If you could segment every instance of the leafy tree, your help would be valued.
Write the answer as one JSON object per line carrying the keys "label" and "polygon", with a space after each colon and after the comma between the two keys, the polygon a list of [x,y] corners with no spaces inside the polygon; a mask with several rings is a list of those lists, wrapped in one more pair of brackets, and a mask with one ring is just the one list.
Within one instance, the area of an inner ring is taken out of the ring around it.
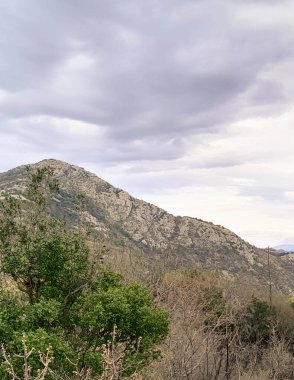
{"label": "leafy tree", "polygon": [[135,283],[125,285],[121,285],[118,277],[114,274],[106,272],[98,283],[95,284],[90,292],[85,293],[77,300],[75,312],[71,313],[75,316],[75,322],[81,330],[82,341],[80,342],[80,346],[86,346],[88,343],[95,350],[103,344],[107,344],[113,337],[113,330],[115,325],[115,339],[120,345],[123,355],[123,361],[125,373],[129,374],[136,370],[140,369],[153,358],[158,357],[159,352],[153,348],[155,344],[160,343],[166,335],[168,331],[168,325],[166,312],[152,306],[152,299],[149,290]]}
{"label": "leafy tree", "polygon": [[243,315],[241,319],[241,325],[240,330],[242,339],[249,342],[254,343],[263,344],[267,344],[270,338],[272,332],[272,328],[276,318],[276,314],[274,309],[271,309],[268,303],[253,296],[251,301],[246,307]]}
{"label": "leafy tree", "polygon": [[[1,271],[14,280],[19,291],[14,291],[3,288],[0,293],[0,336],[3,358],[0,367],[0,377],[4,379],[13,379],[12,368],[16,376],[22,376],[23,367],[27,368],[31,379],[41,379],[40,373],[44,374],[44,379],[63,378],[98,378],[103,371],[112,371],[106,363],[114,363],[117,378],[129,375],[141,369],[160,353],[154,347],[167,336],[168,320],[166,312],[153,306],[152,298],[149,290],[135,283],[123,285],[119,274],[103,270],[89,260],[91,252],[86,240],[87,236],[76,229],[69,229],[65,221],[54,218],[48,212],[50,201],[59,188],[50,168],[44,167],[33,173],[28,169],[29,181],[24,199],[9,195],[0,201],[0,241]],[[117,360],[112,360],[115,354]]]}
{"label": "leafy tree", "polygon": [[27,192],[26,201],[10,196],[0,203],[1,216],[0,223],[0,250],[2,258],[2,271],[11,276],[16,282],[20,290],[28,294],[30,303],[38,302],[40,297],[61,299],[65,302],[72,301],[73,295],[77,295],[82,289],[88,276],[88,265],[87,258],[89,254],[89,249],[79,233],[68,230],[64,221],[49,217],[46,211],[49,194],[57,190],[57,184],[52,179],[52,171],[47,167],[38,169],[36,173],[31,174]]}

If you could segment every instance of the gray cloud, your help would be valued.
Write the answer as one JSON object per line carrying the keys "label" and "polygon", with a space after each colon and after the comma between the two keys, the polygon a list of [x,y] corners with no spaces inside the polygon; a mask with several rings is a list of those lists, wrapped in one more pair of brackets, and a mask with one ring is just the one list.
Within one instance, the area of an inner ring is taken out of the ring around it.
{"label": "gray cloud", "polygon": [[272,103],[284,104],[287,100],[285,94],[283,90],[283,86],[275,81],[271,80],[257,80],[251,95],[250,100],[252,103],[260,105],[268,105]]}
{"label": "gray cloud", "polygon": [[[16,118],[24,124],[16,132],[26,142],[36,143],[39,149],[52,151],[51,146],[55,145],[57,153],[62,148],[70,160],[75,149],[80,159],[114,161],[172,159],[181,157],[187,152],[189,138],[203,132],[213,133],[227,123],[240,117],[240,109],[243,117],[252,104],[264,106],[269,111],[273,104],[281,105],[291,101],[283,92],[283,84],[258,78],[268,67],[293,58],[292,50],[294,33],[279,25],[257,29],[238,23],[236,17],[239,3],[229,2],[224,6],[216,1],[166,1],[156,2],[148,0],[139,3],[133,0],[121,1],[51,1],[46,3],[34,0],[26,1],[14,0],[7,2],[3,0],[0,4],[1,24],[0,90],[6,95],[0,100],[2,125],[0,131],[12,127],[8,120]],[[81,146],[72,142],[68,133],[53,130],[50,125],[25,124],[27,119],[36,115],[47,115],[58,118],[67,118],[104,126],[103,138],[81,141]],[[104,154],[99,154],[100,148],[104,147]],[[63,138],[67,142],[66,146],[61,142]]]}
{"label": "gray cloud", "polygon": [[243,186],[239,187],[239,194],[243,196],[252,196],[262,198],[271,202],[283,202],[285,201],[285,197],[283,193],[284,191],[282,187],[278,186],[272,186],[259,186],[245,187]]}

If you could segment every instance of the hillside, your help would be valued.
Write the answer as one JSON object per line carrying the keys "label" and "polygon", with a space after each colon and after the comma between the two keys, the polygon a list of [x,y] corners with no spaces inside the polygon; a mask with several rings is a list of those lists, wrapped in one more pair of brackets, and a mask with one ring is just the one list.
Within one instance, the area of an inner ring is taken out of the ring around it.
{"label": "hillside", "polygon": [[[268,278],[267,252],[250,245],[228,229],[195,218],[174,216],[153,205],[133,197],[126,192],[113,186],[91,173],[79,167],[55,160],[49,159],[30,166],[34,167],[49,166],[53,168],[60,185],[60,194],[55,198],[51,213],[65,218],[73,225],[77,225],[81,216],[106,238],[113,247],[119,249],[123,246],[142,251],[149,257],[164,258],[169,257],[169,265],[220,271],[227,276],[231,274],[248,277],[257,283],[267,284]],[[274,287],[286,293],[294,292],[294,279],[292,275],[294,264],[290,257],[276,257],[271,254],[270,261],[271,273]],[[0,174],[0,190],[2,194],[22,194],[25,188],[27,172],[25,166],[21,166]],[[85,211],[81,214],[77,213],[75,195],[82,194],[85,198]]]}

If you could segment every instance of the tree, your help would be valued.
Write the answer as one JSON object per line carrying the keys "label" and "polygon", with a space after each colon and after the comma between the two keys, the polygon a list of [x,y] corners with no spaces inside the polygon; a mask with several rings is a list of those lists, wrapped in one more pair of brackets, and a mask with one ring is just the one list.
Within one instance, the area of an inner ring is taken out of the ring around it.
{"label": "tree", "polygon": [[0,339],[2,346],[2,362],[0,368],[1,379],[12,379],[23,376],[24,367],[27,368],[27,379],[94,379],[111,373],[113,379],[119,379],[140,370],[160,353],[154,346],[163,340],[168,331],[168,320],[166,312],[153,306],[152,298],[149,290],[135,283],[123,285],[121,276],[98,266],[95,260],[89,260],[93,254],[87,241],[87,235],[76,229],[70,229],[65,221],[52,217],[48,211],[52,198],[58,191],[58,184],[51,169],[46,166],[34,172],[28,169],[28,182],[25,199],[10,195],[0,201],[0,241],[1,271],[16,284],[18,291],[2,288],[0,294]]}
{"label": "tree", "polygon": [[41,297],[59,299],[67,302],[72,301],[73,295],[78,295],[84,285],[89,273],[87,258],[89,254],[89,250],[80,233],[71,231],[67,227],[64,221],[49,216],[46,212],[51,195],[59,189],[50,168],[44,167],[31,174],[26,194],[26,200],[22,201],[18,198],[11,196],[6,197],[0,204],[0,250],[2,258],[2,271],[10,276],[16,281],[18,288],[29,296],[30,303],[38,302]]}

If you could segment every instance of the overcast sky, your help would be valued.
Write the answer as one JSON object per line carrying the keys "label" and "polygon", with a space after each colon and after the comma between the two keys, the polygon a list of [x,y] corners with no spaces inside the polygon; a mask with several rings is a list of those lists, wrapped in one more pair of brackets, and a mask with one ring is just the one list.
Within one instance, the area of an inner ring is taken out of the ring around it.
{"label": "overcast sky", "polygon": [[156,204],[177,215],[189,215],[226,226],[250,242],[259,246],[294,243],[294,1],[247,0],[88,0],[0,0],[0,173],[21,164],[36,162],[45,158],[55,158],[82,166],[115,185],[142,199]]}

